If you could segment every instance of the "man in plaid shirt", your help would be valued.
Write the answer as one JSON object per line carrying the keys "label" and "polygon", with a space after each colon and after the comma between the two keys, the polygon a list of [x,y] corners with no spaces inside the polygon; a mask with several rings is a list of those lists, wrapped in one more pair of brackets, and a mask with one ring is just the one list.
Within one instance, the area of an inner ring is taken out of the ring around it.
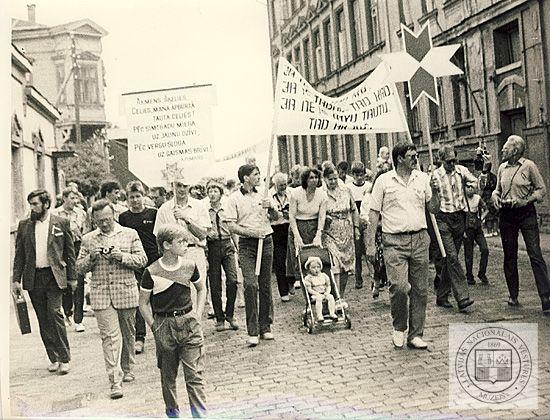
{"label": "man in plaid shirt", "polygon": [[446,259],[436,258],[436,268],[441,280],[437,289],[436,305],[446,308],[451,308],[452,306],[448,299],[451,289],[458,306],[458,310],[462,311],[475,302],[470,298],[465,274],[458,257],[463,240],[465,230],[466,206],[464,187],[466,183],[477,183],[477,179],[466,167],[457,164],[457,158],[453,147],[447,144],[439,149],[438,153],[442,165],[434,171],[434,177],[438,180],[440,187],[440,211],[435,215],[446,254]]}
{"label": "man in plaid shirt", "polygon": [[132,382],[135,378],[132,370],[135,363],[135,315],[139,294],[134,271],[146,266],[147,260],[142,244],[136,231],[122,226],[115,222],[115,212],[109,200],[102,199],[95,202],[91,211],[93,220],[98,228],[83,237],[81,249],[77,262],[77,268],[80,273],[92,272],[90,299],[101,335],[106,368],[111,385],[111,399],[122,398],[122,382]]}

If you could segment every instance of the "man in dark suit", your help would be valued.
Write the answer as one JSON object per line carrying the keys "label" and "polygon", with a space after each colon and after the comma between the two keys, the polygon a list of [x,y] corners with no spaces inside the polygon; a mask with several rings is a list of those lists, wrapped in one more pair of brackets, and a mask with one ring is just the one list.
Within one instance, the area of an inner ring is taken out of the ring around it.
{"label": "man in dark suit", "polygon": [[20,221],[18,228],[16,239],[13,275],[13,288],[15,293],[21,294],[21,278],[23,282],[23,289],[27,290],[38,319],[40,333],[50,362],[49,371],[64,374],[69,372],[70,351],[62,309],[62,300],[63,290],[69,286],[74,290],[77,284],[75,268],[75,251],[69,221],[58,216],[50,214],[51,198],[46,190],[40,189],[32,192],[28,195],[27,200],[31,208],[30,218]]}

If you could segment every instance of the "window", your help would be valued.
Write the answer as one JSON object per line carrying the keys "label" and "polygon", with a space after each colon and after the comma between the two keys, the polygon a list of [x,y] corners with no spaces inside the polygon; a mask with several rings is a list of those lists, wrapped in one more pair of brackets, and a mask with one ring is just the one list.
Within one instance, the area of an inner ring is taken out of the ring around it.
{"label": "window", "polygon": [[430,12],[434,10],[434,7],[433,0],[421,0],[421,4],[422,16],[423,16]]}
{"label": "window", "polygon": [[463,74],[452,76],[451,81],[453,93],[453,97],[455,120],[457,122],[462,122],[472,118],[471,112],[469,91],[468,90],[465,61],[464,50],[462,46],[455,54],[451,61],[464,72]]}
{"label": "window", "polygon": [[326,160],[328,160],[327,140],[327,136],[326,135],[322,135],[317,137],[318,141],[317,140],[317,145],[319,149],[319,163],[321,163]]}
{"label": "window", "polygon": [[372,42],[371,46],[377,45],[380,41],[380,30],[379,23],[378,4],[378,0],[370,0],[371,11],[372,33]]}
{"label": "window", "polygon": [[521,51],[519,35],[519,28],[518,21],[514,20],[508,24],[495,30],[493,34],[494,40],[495,62],[496,69],[521,61]]}
{"label": "window", "polygon": [[337,45],[339,62],[339,66],[342,66],[347,63],[348,59],[347,54],[347,45],[346,38],[347,40],[346,30],[346,26],[344,12],[343,8],[339,9],[336,13]]}
{"label": "window", "polygon": [[99,104],[98,91],[98,86],[97,67],[95,63],[90,65],[80,65],[80,79],[79,77],[80,84],[80,104]]}
{"label": "window", "polygon": [[298,46],[294,48],[294,58],[293,62],[295,67],[300,74],[302,73],[301,58],[301,51],[299,46]]}
{"label": "window", "polygon": [[304,165],[309,165],[309,147],[308,136],[304,135],[302,136],[301,137],[302,147],[303,157],[303,161]]}
{"label": "window", "polygon": [[388,137],[387,133],[378,133],[376,134],[376,138],[377,150],[379,151],[381,147],[386,146],[384,147],[388,147]]}
{"label": "window", "polygon": [[310,64],[309,60],[310,60],[309,54],[310,48],[310,42],[308,38],[306,38],[303,42],[303,54],[304,71],[303,76],[308,82],[312,80],[310,80]]}
{"label": "window", "polygon": [[337,163],[340,159],[339,149],[338,147],[339,139],[337,135],[330,135],[331,158],[331,159],[333,163]]}
{"label": "window", "polygon": [[367,139],[365,134],[359,134],[359,144],[360,160],[364,163],[367,168],[370,168],[371,163],[370,160],[370,151],[369,142]]}
{"label": "window", "polygon": [[290,63],[292,63],[293,59],[292,61],[292,54],[293,53],[289,52],[286,57],[287,61]]}
{"label": "window", "polygon": [[300,164],[300,157],[299,140],[299,136],[292,136],[294,153],[294,164]]}
{"label": "window", "polygon": [[[415,133],[419,133],[421,130],[419,121],[418,110],[418,105],[411,109],[410,106],[410,97],[408,87],[408,83],[404,83],[404,91],[405,95],[406,103],[405,107],[407,111],[407,121],[411,135]],[[414,142],[414,135],[413,140]]]}
{"label": "window", "polygon": [[11,153],[12,158],[11,161],[11,195],[12,199],[11,223],[13,226],[20,219],[24,217],[25,213],[25,207],[23,187],[23,172],[22,153],[21,148],[12,146]]}
{"label": "window", "polygon": [[290,0],[290,8],[291,16],[297,9],[296,1],[298,0]]}
{"label": "window", "polygon": [[317,80],[323,77],[322,62],[322,52],[319,29],[313,32],[312,45],[314,57],[313,64],[313,80]]}
{"label": "window", "polygon": [[444,107],[442,99],[442,95],[441,86],[438,80],[437,85],[437,91],[439,98],[441,104],[437,105],[430,100],[429,101],[430,118],[431,128],[435,129],[443,127],[445,124]]}
{"label": "window", "polygon": [[352,31],[352,53],[354,58],[361,55],[364,51],[364,37],[363,28],[361,16],[360,5],[360,0],[352,0],[350,7],[351,16],[350,18]]}
{"label": "window", "polygon": [[406,21],[403,4],[403,0],[398,0],[398,6],[400,22],[406,25]]}
{"label": "window", "polygon": [[63,87],[63,83],[65,79],[65,63],[61,63],[56,65],[57,87],[58,92],[63,88],[63,90],[61,93],[59,101],[60,104],[66,104],[66,98],[65,87],[64,89]]}
{"label": "window", "polygon": [[345,159],[346,160],[350,163],[354,160],[355,156],[355,152],[354,141],[353,135],[344,135],[344,139],[345,153],[346,154]]}
{"label": "window", "polygon": [[331,24],[330,20],[326,20],[323,24],[323,34],[325,45],[325,50],[326,76],[332,72],[332,49],[333,49],[332,45],[331,28]]}

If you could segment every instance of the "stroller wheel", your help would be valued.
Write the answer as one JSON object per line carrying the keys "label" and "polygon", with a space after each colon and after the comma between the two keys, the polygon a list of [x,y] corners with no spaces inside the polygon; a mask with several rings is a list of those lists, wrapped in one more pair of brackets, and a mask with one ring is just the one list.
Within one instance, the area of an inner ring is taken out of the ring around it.
{"label": "stroller wheel", "polygon": [[313,326],[309,326],[307,327],[307,331],[309,334],[313,334],[314,330]]}
{"label": "stroller wheel", "polygon": [[346,316],[346,318],[345,325],[346,329],[351,329],[352,323],[350,318]]}

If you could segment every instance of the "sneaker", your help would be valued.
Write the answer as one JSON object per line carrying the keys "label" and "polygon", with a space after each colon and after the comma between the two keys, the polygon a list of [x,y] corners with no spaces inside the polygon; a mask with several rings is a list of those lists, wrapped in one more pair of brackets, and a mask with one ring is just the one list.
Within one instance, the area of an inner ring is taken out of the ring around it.
{"label": "sneaker", "polygon": [[269,332],[264,332],[266,333],[261,334],[261,339],[266,340],[274,340],[274,336],[273,333]]}
{"label": "sneaker", "polygon": [[139,354],[143,353],[144,349],[144,342],[140,340],[139,340],[135,342],[135,354]]}
{"label": "sneaker", "polygon": [[300,281],[296,281],[294,284],[294,289],[300,289],[301,287]]}
{"label": "sneaker", "polygon": [[329,314],[329,317],[333,320],[335,321],[338,320],[338,316],[335,314]]}
{"label": "sneaker", "polygon": [[225,330],[224,321],[221,321],[216,323],[216,327],[215,328],[217,332],[220,332]]}
{"label": "sneaker", "polygon": [[112,385],[111,387],[110,398],[113,399],[119,399],[123,397],[122,387],[119,385]]}
{"label": "sneaker", "polygon": [[408,341],[407,345],[409,348],[423,350],[427,349],[428,345],[427,344],[421,337],[417,336],[412,339],[413,340]]}
{"label": "sneaker", "polygon": [[475,280],[473,276],[467,276],[467,284],[470,285],[474,285],[476,284]]}
{"label": "sneaker", "polygon": [[394,330],[392,336],[392,342],[395,348],[403,348],[404,342],[404,332]]}
{"label": "sneaker", "polygon": [[317,322],[322,323],[324,322],[324,317],[318,317],[317,320]]}
{"label": "sneaker", "polygon": [[285,302],[289,302],[290,300],[290,299],[289,295],[283,295],[285,296],[281,296],[281,301]]}
{"label": "sneaker", "polygon": [[60,375],[64,375],[68,373],[69,373],[70,367],[69,368],[69,363],[64,363],[60,362],[59,365],[58,374]]}
{"label": "sneaker", "polygon": [[236,331],[237,329],[238,331],[239,327],[235,320],[233,318],[229,318],[225,320],[229,323],[231,329]]}
{"label": "sneaker", "polygon": [[509,306],[511,306],[516,307],[520,305],[518,300],[519,299],[510,297],[507,302]]}
{"label": "sneaker", "polygon": [[85,328],[83,324],[81,323],[75,323],[75,331],[78,332],[84,332],[85,330]]}
{"label": "sneaker", "polygon": [[215,314],[213,310],[211,309],[210,309],[207,314],[207,318],[209,319],[213,319],[215,318]]}
{"label": "sneaker", "polygon": [[458,302],[458,307],[459,311],[464,311],[467,307],[471,306],[474,302],[473,300],[469,298],[465,298]]}
{"label": "sneaker", "polygon": [[127,373],[124,373],[122,381],[125,382],[134,382],[135,380],[135,376],[134,374],[130,372],[125,372]]}
{"label": "sneaker", "polygon": [[49,372],[53,373],[57,371],[59,367],[59,362],[56,361],[56,362],[51,363],[47,368]]}
{"label": "sneaker", "polygon": [[246,342],[249,347],[254,347],[258,345],[259,343],[259,337],[257,336],[249,336]]}
{"label": "sneaker", "polygon": [[166,416],[169,418],[179,418],[180,416],[180,410],[177,408],[167,408],[165,412],[166,412]]}

